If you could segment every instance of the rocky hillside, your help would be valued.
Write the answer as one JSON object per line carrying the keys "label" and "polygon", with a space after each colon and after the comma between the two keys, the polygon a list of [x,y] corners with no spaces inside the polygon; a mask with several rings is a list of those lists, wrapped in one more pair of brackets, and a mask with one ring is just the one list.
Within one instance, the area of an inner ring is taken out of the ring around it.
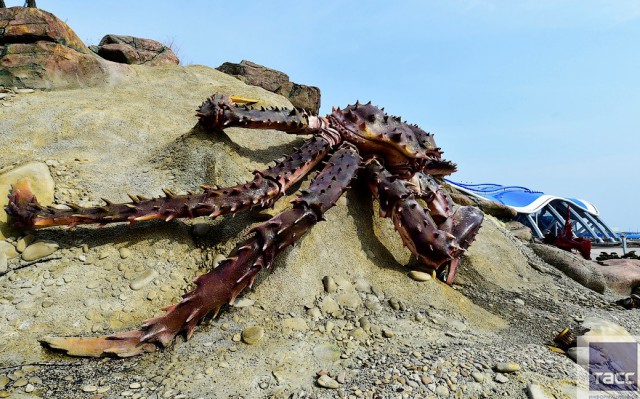
{"label": "rocky hillside", "polygon": [[[282,199],[274,210],[211,220],[202,219],[97,227],[55,228],[26,234],[9,230],[0,217],[3,239],[0,246],[0,397],[113,398],[210,398],[458,397],[563,398],[575,395],[578,370],[571,359],[547,346],[559,331],[595,317],[617,323],[636,336],[639,332],[637,313],[614,305],[613,293],[600,294],[576,282],[543,261],[493,217],[487,216],[477,239],[463,259],[458,280],[451,288],[421,273],[410,273],[413,261],[388,220],[381,220],[364,184],[358,182],[319,225],[277,261],[275,270],[214,320],[198,328],[192,339],[161,351],[130,359],[76,359],[42,349],[37,340],[52,335],[99,335],[131,329],[179,298],[191,285],[192,279],[217,263],[252,225],[287,206],[287,199]],[[198,189],[200,183],[230,185],[251,178],[251,170],[263,168],[301,143],[301,138],[274,131],[235,129],[212,135],[197,129],[194,111],[204,99],[215,92],[260,100],[256,106],[292,106],[287,99],[205,66],[157,66],[131,65],[130,73],[105,86],[53,91],[3,89],[0,111],[3,150],[0,154],[0,205],[10,186],[21,175],[42,183],[38,196],[54,203],[98,204],[100,198],[128,202],[127,193],[158,197],[166,187],[176,192]]]}

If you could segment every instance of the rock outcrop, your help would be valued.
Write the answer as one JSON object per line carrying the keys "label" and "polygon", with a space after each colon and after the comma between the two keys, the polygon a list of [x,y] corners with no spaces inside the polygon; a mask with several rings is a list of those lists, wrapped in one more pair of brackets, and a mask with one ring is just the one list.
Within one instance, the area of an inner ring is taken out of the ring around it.
{"label": "rock outcrop", "polygon": [[168,65],[179,65],[179,60],[175,53],[170,48],[159,42],[151,39],[139,38],[130,36],[116,35],[110,34],[103,37],[98,46],[91,46],[92,51],[96,52],[100,56],[110,61],[126,64],[143,64],[149,66]]}
{"label": "rock outcrop", "polygon": [[531,247],[538,256],[548,263],[552,265],[582,285],[599,293],[603,293],[607,287],[605,279],[597,264],[572,253],[550,245],[542,244],[531,244]]}
{"label": "rock outcrop", "polygon": [[114,81],[131,72],[125,67],[105,61],[94,55],[83,43],[68,25],[49,12],[35,8],[14,7],[0,9],[0,86],[50,89],[59,88],[70,88],[100,85]]}
{"label": "rock outcrop", "polygon": [[444,183],[443,186],[450,195],[455,203],[465,206],[469,205],[479,207],[483,212],[502,219],[512,219],[517,216],[517,212],[512,208],[500,203],[482,198],[470,196],[458,190],[454,187],[448,184]]}
{"label": "rock outcrop", "polygon": [[634,259],[611,259],[599,262],[598,268],[605,278],[609,288],[621,295],[628,296],[632,293],[633,289],[640,286],[640,260]]}
{"label": "rock outcrop", "polygon": [[288,75],[284,73],[249,61],[244,60],[239,63],[226,62],[217,68],[219,70],[237,78],[247,84],[261,87],[267,90],[281,95],[287,98],[295,107],[306,110],[316,116],[319,112],[321,101],[320,89],[317,87],[304,85],[296,83],[290,81]]}

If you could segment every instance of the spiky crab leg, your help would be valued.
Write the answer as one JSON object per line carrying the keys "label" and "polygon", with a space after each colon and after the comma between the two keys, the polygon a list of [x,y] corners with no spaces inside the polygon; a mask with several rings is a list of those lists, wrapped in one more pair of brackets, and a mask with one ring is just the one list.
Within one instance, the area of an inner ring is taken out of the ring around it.
{"label": "spiky crab leg", "polygon": [[115,222],[133,222],[156,219],[172,220],[176,218],[208,216],[213,218],[224,214],[235,213],[255,207],[267,207],[284,194],[287,189],[313,169],[330,150],[331,144],[322,137],[313,137],[307,141],[294,153],[267,170],[254,172],[254,179],[244,184],[220,189],[203,186],[205,192],[197,194],[177,195],[165,189],[165,196],[151,199],[140,196],[130,195],[132,202],[115,204],[107,200],[105,205],[93,207],[81,207],[72,203],[66,204],[69,209],[60,209],[40,206],[26,182],[13,187],[6,210],[14,226],[20,229],[34,229],[61,225],[96,224],[103,225]]}
{"label": "spiky crab leg", "polygon": [[241,127],[257,129],[272,129],[295,134],[315,134],[329,126],[328,122],[325,118],[314,116],[303,110],[276,107],[264,108],[253,108],[246,105],[241,105],[233,101],[234,98],[219,94],[214,94],[203,103],[196,112],[200,125],[208,131],[222,130],[228,127]]}
{"label": "spiky crab leg", "polygon": [[432,186],[433,192],[424,190],[409,182],[396,178],[376,161],[369,161],[366,169],[370,189],[380,203],[381,216],[391,218],[404,243],[417,258],[428,267],[437,271],[450,262],[446,283],[451,284],[454,279],[459,258],[472,241],[483,219],[483,214],[474,207],[463,207],[454,212],[450,201],[444,198],[438,187]]}
{"label": "spiky crab leg", "polygon": [[238,244],[226,260],[215,269],[195,280],[196,288],[184,296],[182,301],[175,305],[168,307],[166,315],[148,320],[138,330],[115,335],[91,338],[46,338],[41,341],[44,346],[65,352],[74,356],[114,356],[125,357],[137,355],[143,352],[170,345],[178,334],[183,334],[189,338],[197,324],[209,314],[216,315],[222,306],[233,301],[239,293],[252,284],[258,273],[262,270],[270,268],[275,257],[287,247],[300,239],[340,197],[356,174],[361,159],[354,146],[345,143],[332,156],[325,167],[311,183],[309,190],[293,201],[293,208],[252,229],[253,236]]}

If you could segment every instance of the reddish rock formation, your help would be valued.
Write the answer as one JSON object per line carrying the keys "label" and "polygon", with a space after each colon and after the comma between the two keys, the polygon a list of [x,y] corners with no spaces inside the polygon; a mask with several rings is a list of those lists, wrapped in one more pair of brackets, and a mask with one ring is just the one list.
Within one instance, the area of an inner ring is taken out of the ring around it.
{"label": "reddish rock formation", "polygon": [[50,13],[36,8],[13,7],[0,10],[0,85],[35,88],[70,88],[103,84],[129,72],[126,68],[113,66],[93,55],[68,25]]}
{"label": "reddish rock formation", "polygon": [[216,69],[235,77],[247,84],[261,87],[267,90],[287,97],[295,107],[307,110],[313,114],[318,114],[320,106],[320,89],[316,87],[298,84],[290,81],[289,76],[282,72],[268,68],[263,66],[249,61],[244,60],[239,63],[226,62]]}
{"label": "reddish rock formation", "polygon": [[97,54],[106,59],[115,62],[127,64],[142,64],[150,66],[164,65],[166,64],[175,65],[179,65],[179,60],[175,53],[168,47],[159,42],[154,40],[134,37],[109,34],[103,37],[96,49]]}

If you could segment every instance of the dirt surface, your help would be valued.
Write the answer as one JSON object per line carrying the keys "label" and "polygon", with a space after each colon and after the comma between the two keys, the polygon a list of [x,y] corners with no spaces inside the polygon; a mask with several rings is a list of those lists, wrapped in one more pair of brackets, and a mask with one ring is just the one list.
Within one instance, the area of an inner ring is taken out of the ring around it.
{"label": "dirt surface", "polygon": [[[528,247],[513,237],[499,220],[488,217],[463,262],[454,288],[431,279],[419,282],[406,276],[414,262],[388,220],[381,220],[364,184],[358,182],[302,241],[279,258],[274,271],[216,319],[198,328],[192,339],[165,350],[130,359],[77,359],[44,350],[37,339],[54,335],[96,335],[132,329],[189,290],[193,278],[207,270],[239,241],[252,224],[264,219],[264,215],[246,214],[209,221],[204,219],[101,227],[56,228],[8,238],[9,245],[51,240],[60,248],[35,262],[12,257],[0,277],[0,397],[21,398],[201,398],[468,397],[526,397],[532,385],[560,399],[575,394],[577,370],[570,358],[550,350],[547,345],[561,329],[578,325],[588,315],[618,323],[637,336],[639,315],[615,306],[613,294],[600,295],[574,282],[537,258]],[[5,132],[0,153],[0,174],[28,161],[44,161],[55,179],[55,201],[97,205],[101,197],[127,202],[126,192],[156,197],[164,186],[177,192],[195,189],[202,183],[228,185],[251,178],[251,173],[302,143],[301,138],[277,132],[234,129],[212,136],[195,128],[194,109],[214,91],[258,99],[259,105],[289,106],[286,99],[205,67],[134,67],[137,75],[108,88],[17,94],[0,107],[0,131]],[[265,335],[254,345],[243,343],[242,332],[257,325]],[[515,362],[512,373],[495,371],[500,362]],[[287,207],[287,198],[281,199],[275,209]],[[328,289],[322,282],[329,275]]]}

